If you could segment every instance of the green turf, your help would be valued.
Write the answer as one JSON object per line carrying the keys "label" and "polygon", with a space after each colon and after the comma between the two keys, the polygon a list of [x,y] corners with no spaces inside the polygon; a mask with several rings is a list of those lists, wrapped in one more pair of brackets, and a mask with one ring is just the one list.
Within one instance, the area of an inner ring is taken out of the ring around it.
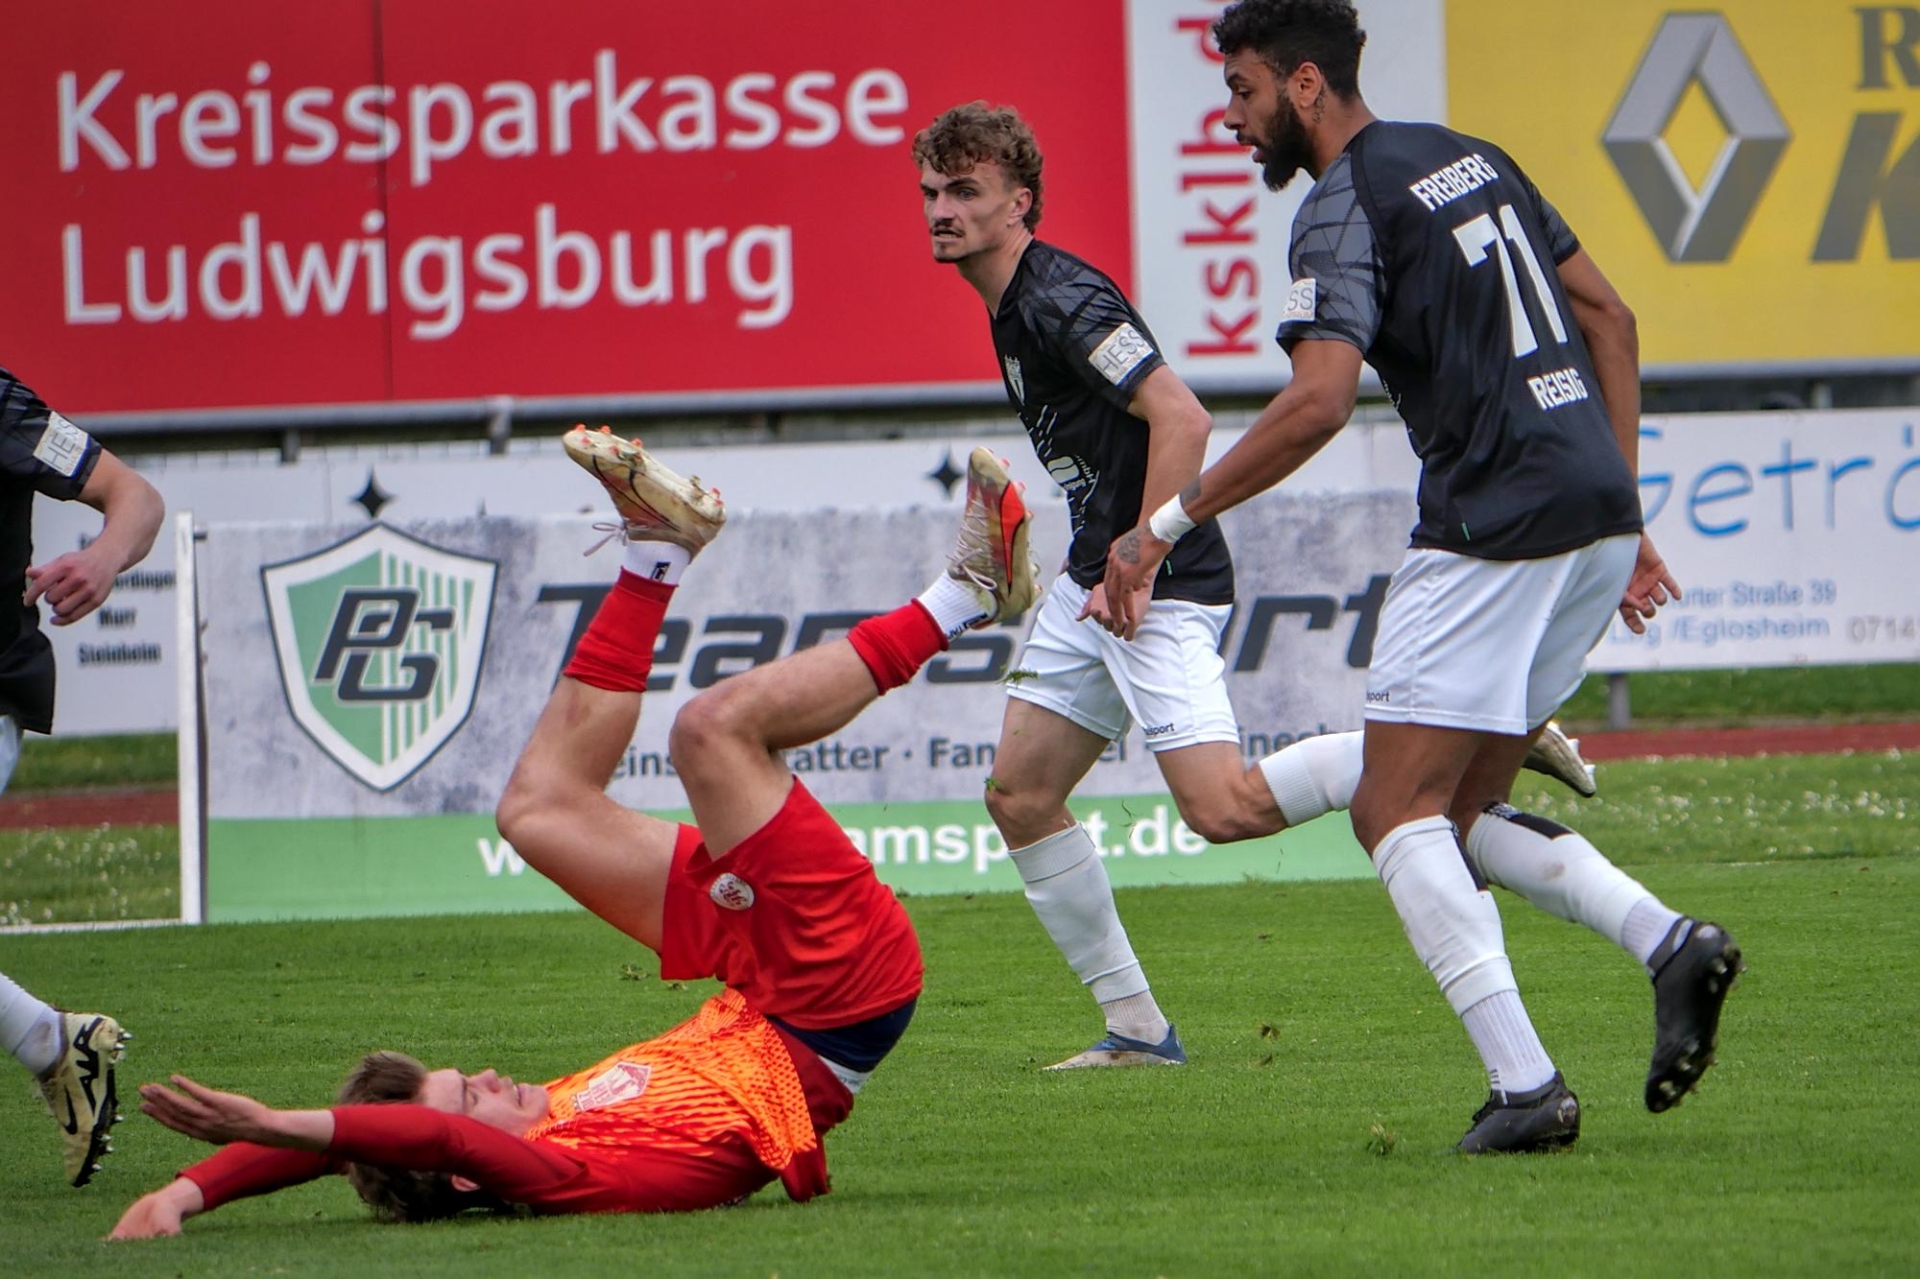
{"label": "green turf", "polygon": [[0,925],[179,917],[179,840],[176,826],[99,826],[76,828],[0,830]]}
{"label": "green turf", "polygon": [[[1920,717],[1920,664],[1877,664],[1846,666],[1814,666],[1697,671],[1667,671],[1636,674],[1629,679],[1629,698],[1634,727],[1742,725],[1757,720],[1803,720],[1834,722],[1861,720],[1907,720]],[[1590,675],[1560,711],[1560,719],[1583,729],[1605,727],[1608,713],[1606,676]]]}
{"label": "green turf", "polygon": [[[1574,1151],[1552,1157],[1465,1160],[1448,1153],[1485,1089],[1466,1037],[1406,945],[1384,894],[1370,881],[1128,890],[1118,896],[1133,939],[1195,1059],[1186,1070],[1039,1075],[1034,1067],[1080,1048],[1097,1032],[1094,1014],[1016,895],[910,899],[928,956],[929,984],[912,1031],[831,1142],[836,1193],[801,1207],[772,1190],[739,1209],[683,1217],[461,1222],[413,1229],[372,1224],[342,1184],[322,1184],[220,1209],[169,1242],[98,1244],[124,1204],[197,1155],[194,1146],[133,1113],[98,1184],[78,1193],[58,1184],[54,1126],[21,1087],[0,1110],[0,1201],[12,1270],[41,1274],[107,1265],[126,1274],[1032,1274],[1617,1274],[1637,1271],[1736,1274],[1911,1273],[1920,1263],[1920,1154],[1907,1139],[1919,1090],[1920,760],[1886,755],[1605,766],[1606,802],[1574,804],[1528,786],[1525,804],[1576,820],[1673,905],[1722,919],[1744,942],[1751,967],[1729,1009],[1720,1062],[1697,1097],[1666,1117],[1645,1114],[1640,1099],[1650,1021],[1645,977],[1606,943],[1502,895],[1510,953],[1543,1037],[1583,1098],[1587,1127]],[[0,970],[53,999],[114,1010],[137,1034],[127,1084],[177,1069],[290,1106],[324,1099],[355,1054],[376,1044],[408,1048],[431,1060],[547,1078],[673,1023],[708,989],[660,985],[644,951],[581,913],[0,937]]]}
{"label": "green turf", "polygon": [[[53,1125],[23,1094],[0,1110],[8,1250],[16,1274],[110,1267],[125,1274],[932,1274],[1569,1273],[1811,1274],[1909,1271],[1920,1255],[1912,1198],[1920,1157],[1904,1135],[1920,1081],[1912,1046],[1920,1015],[1910,956],[1920,944],[1920,855],[1865,860],[1797,859],[1770,865],[1661,865],[1646,876],[1668,898],[1727,920],[1746,945],[1752,965],[1729,1011],[1721,1061],[1699,1095],[1669,1116],[1648,1116],[1639,1102],[1649,1019],[1644,978],[1603,942],[1507,901],[1509,946],[1542,1033],[1584,1099],[1583,1141],[1559,1157],[1465,1160],[1448,1153],[1484,1088],[1465,1036],[1404,943],[1384,894],[1368,882],[1123,891],[1121,909],[1195,1058],[1187,1070],[1040,1075],[1034,1066],[1078,1048],[1094,1031],[1091,1006],[1066,976],[1017,896],[911,900],[931,973],[917,1023],[831,1144],[837,1193],[805,1207],[766,1191],[744,1208],[685,1217],[462,1222],[419,1229],[374,1225],[337,1182],[235,1205],[189,1223],[183,1239],[110,1246],[98,1242],[126,1202],[199,1152],[135,1114],[96,1185],[78,1193],[57,1184]],[[637,949],[584,915],[264,926],[0,939],[0,970],[78,1004],[110,1006],[137,1032],[127,1083],[175,1069],[292,1105],[323,1098],[354,1053],[375,1043],[405,1046],[430,1059],[542,1078],[578,1066],[687,1012],[705,991],[628,979]]]}
{"label": "green turf", "polygon": [[172,733],[89,737],[49,737],[31,734],[23,736],[20,760],[6,793],[10,794],[91,787],[144,787],[173,785],[177,782],[177,739]]}

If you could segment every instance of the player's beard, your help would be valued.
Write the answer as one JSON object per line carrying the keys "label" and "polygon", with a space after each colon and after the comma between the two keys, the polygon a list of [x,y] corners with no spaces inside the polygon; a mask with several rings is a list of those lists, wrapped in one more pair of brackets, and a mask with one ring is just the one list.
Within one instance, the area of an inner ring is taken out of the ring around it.
{"label": "player's beard", "polygon": [[1306,127],[1290,104],[1283,99],[1279,104],[1274,118],[1264,136],[1259,139],[1258,148],[1262,155],[1261,174],[1265,185],[1272,191],[1279,191],[1289,184],[1296,173],[1306,166],[1311,157],[1310,141]]}

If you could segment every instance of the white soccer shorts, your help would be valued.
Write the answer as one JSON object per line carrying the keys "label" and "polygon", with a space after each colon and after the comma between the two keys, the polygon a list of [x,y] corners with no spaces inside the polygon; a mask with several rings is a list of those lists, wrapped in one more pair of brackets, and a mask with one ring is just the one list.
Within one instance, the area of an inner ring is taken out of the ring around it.
{"label": "white soccer shorts", "polygon": [[1383,606],[1367,684],[1366,719],[1520,735],[1542,725],[1579,686],[1587,655],[1605,634],[1633,571],[1640,539],[1638,533],[1610,537],[1554,557],[1512,561],[1487,560],[1429,548],[1411,549],[1391,580]]}
{"label": "white soccer shorts", "polygon": [[1009,696],[1043,707],[1108,740],[1118,740],[1137,721],[1149,750],[1157,752],[1210,742],[1239,742],[1239,731],[1224,682],[1225,665],[1218,648],[1232,607],[1173,600],[1152,600],[1131,642],[1113,636],[1091,619],[1077,620],[1090,592],[1062,574],[1048,589],[1009,687]]}

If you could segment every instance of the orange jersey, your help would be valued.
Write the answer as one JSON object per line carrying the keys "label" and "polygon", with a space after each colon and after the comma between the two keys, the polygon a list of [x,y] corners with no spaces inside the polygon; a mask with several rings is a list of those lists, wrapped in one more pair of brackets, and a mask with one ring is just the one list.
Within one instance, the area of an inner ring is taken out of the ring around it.
{"label": "orange jersey", "polygon": [[804,1090],[786,1043],[767,1020],[748,1006],[740,993],[729,989],[707,1001],[693,1017],[659,1037],[625,1048],[591,1067],[549,1083],[549,1118],[526,1133],[526,1139],[578,1150],[645,1147],[700,1155],[731,1136],[743,1138],[762,1164],[776,1172],[819,1146]]}

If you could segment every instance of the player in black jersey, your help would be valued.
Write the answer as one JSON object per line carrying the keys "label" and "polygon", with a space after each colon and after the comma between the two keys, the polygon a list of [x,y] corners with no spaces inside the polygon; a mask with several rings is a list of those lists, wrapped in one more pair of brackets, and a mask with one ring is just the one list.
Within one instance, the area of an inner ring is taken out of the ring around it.
{"label": "player in black jersey", "polygon": [[1724,929],[1674,913],[1572,831],[1509,806],[1510,787],[1533,737],[1574,687],[1616,608],[1635,631],[1679,590],[1642,528],[1636,483],[1639,389],[1634,318],[1554,209],[1499,147],[1434,125],[1377,121],[1357,91],[1363,34],[1348,0],[1239,0],[1214,22],[1231,100],[1224,119],[1278,190],[1303,166],[1318,179],[1294,222],[1289,296],[1277,337],[1293,358],[1293,379],[1231,451],[1113,547],[1105,580],[1119,627],[1131,625],[1131,596],[1195,525],[1281,481],[1337,432],[1352,412],[1362,358],[1378,371],[1406,422],[1422,467],[1412,548],[1388,589],[1368,682],[1363,774],[1349,811],[1414,945],[1465,1024],[1489,1071],[1493,1092],[1460,1145],[1466,1151],[1547,1149],[1577,1138],[1580,1108],[1533,1031],[1513,979],[1488,881],[1605,935],[1645,964],[1655,987],[1656,1041],[1644,1099],[1655,1112],[1676,1104],[1711,1062],[1721,1005],[1741,957]]}
{"label": "player in black jersey", "polygon": [[1041,156],[1031,131],[1013,110],[973,103],[948,110],[916,138],[914,150],[935,259],[954,264],[986,302],[1005,385],[1041,460],[1066,492],[1073,534],[1066,569],[1046,596],[1019,666],[1031,675],[1012,685],[986,801],[1043,925],[1106,1014],[1106,1036],[1059,1067],[1178,1064],[1186,1058],[1177,1034],[1158,1007],[1121,924],[1097,847],[1066,807],[1067,797],[1103,752],[1138,720],[1187,825],[1211,842],[1264,835],[1342,805],[1359,775],[1358,733],[1307,740],[1248,770],[1241,765],[1238,728],[1226,692],[1218,642],[1234,596],[1231,559],[1216,523],[1204,522],[1176,547],[1159,573],[1138,585],[1139,637],[1130,645],[1108,633],[1113,609],[1101,583],[1109,544],[1199,474],[1211,420],[1161,356],[1146,323],[1111,279],[1077,257],[1034,238],[1042,199]]}
{"label": "player in black jersey", "polygon": [[[108,597],[116,575],[145,557],[163,520],[163,502],[150,484],[0,367],[0,667],[0,793],[5,791],[17,761],[21,731],[51,732],[54,709],[55,666],[51,646],[39,627],[39,601],[46,600],[56,625],[68,625],[90,614]],[[76,1187],[90,1180],[115,1119],[114,1068],[123,1034],[111,1017],[54,1009],[0,973],[0,1044],[35,1075],[41,1092],[63,1131],[66,1178]],[[86,546],[34,567],[31,531],[35,496],[42,493],[59,500],[80,500],[106,516],[100,535]]]}

